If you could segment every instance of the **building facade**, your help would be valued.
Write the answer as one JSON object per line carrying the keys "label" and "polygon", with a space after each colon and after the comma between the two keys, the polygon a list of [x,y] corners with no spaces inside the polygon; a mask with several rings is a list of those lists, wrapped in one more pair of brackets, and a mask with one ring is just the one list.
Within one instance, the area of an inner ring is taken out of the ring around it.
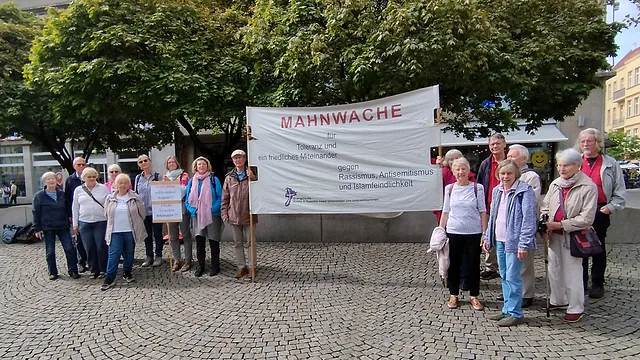
{"label": "building facade", "polygon": [[[46,14],[46,7],[66,8],[71,1],[57,0],[10,0],[13,2],[22,10],[33,12],[37,15],[42,15]],[[0,0],[0,3],[8,2],[10,1]]]}
{"label": "building facade", "polygon": [[637,136],[640,129],[640,46],[629,53],[617,64],[613,68],[617,75],[606,81],[605,106],[605,131],[609,132],[611,131],[622,130],[627,136]]}

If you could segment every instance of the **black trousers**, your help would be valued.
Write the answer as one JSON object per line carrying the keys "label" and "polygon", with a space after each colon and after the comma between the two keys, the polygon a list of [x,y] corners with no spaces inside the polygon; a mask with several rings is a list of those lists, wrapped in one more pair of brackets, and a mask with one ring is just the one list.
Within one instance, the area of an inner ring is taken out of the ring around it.
{"label": "black trousers", "polygon": [[[200,236],[196,236],[196,245],[197,259],[200,267],[205,268],[206,251],[206,244],[207,238]],[[220,242],[213,240],[209,240],[209,242],[211,253],[211,263],[212,269],[216,269],[219,270],[220,266]]]}
{"label": "black trousers", "polygon": [[[603,250],[602,254],[592,257],[591,275],[592,287],[600,287],[604,286],[605,273],[606,269],[606,251],[605,242],[607,230],[610,225],[610,215],[601,212],[599,209],[607,204],[599,203],[597,211],[592,225],[597,235],[601,242]],[[583,258],[583,280],[584,288],[587,289],[589,277],[589,258]]]}
{"label": "black trousers", "polygon": [[482,248],[480,246],[481,234],[462,235],[447,233],[449,240],[449,253],[450,263],[448,271],[448,286],[451,295],[459,296],[461,265],[464,253],[467,263],[467,280],[470,292],[470,296],[479,296],[480,272],[480,256]]}

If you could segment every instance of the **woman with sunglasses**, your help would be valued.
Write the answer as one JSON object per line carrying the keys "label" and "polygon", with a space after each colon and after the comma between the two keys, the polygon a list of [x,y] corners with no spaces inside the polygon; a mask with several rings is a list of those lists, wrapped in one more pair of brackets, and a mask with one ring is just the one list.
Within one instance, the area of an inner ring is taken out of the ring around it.
{"label": "woman with sunglasses", "polygon": [[108,167],[108,179],[109,181],[104,184],[108,189],[111,193],[112,192],[116,191],[115,184],[115,180],[118,175],[122,173],[122,170],[120,166],[116,164],[113,164]]}
{"label": "woman with sunglasses", "polygon": [[[147,234],[145,241],[146,259],[141,267],[147,267],[151,266],[156,267],[162,265],[162,251],[164,244],[161,223],[153,223],[152,218],[151,191],[151,181],[158,181],[161,179],[159,173],[152,171],[151,162],[150,158],[146,155],[140,155],[137,161],[138,165],[142,172],[136,176],[133,186],[133,190],[143,199],[146,211],[146,215],[144,223]],[[154,258],[154,250],[153,245],[155,241],[155,261]]]}

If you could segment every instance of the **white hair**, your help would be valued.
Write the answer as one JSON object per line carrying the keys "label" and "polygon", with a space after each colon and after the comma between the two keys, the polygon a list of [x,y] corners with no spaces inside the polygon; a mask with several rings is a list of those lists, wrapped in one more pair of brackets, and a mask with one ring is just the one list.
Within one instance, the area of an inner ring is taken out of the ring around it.
{"label": "white hair", "polygon": [[470,169],[470,165],[468,161],[465,157],[461,157],[453,161],[452,166],[453,170],[454,169],[459,165],[464,165],[469,169]]}
{"label": "white hair", "polygon": [[581,165],[583,160],[582,157],[581,153],[577,150],[573,148],[570,148],[565,150],[561,151],[556,154],[556,160],[559,161],[564,161],[571,164]]}
{"label": "white hair", "polygon": [[[49,171],[44,173],[41,178],[42,183],[45,183],[47,179],[52,178],[56,179],[56,174],[53,172]],[[13,181],[12,182],[13,184]]]}
{"label": "white hair", "polygon": [[520,156],[524,156],[525,158],[525,162],[528,162],[530,156],[529,151],[525,146],[518,144],[514,144],[509,146],[509,150],[510,150],[514,149],[519,151]]}
{"label": "white hair", "polygon": [[448,167],[448,163],[449,161],[452,157],[456,157],[458,158],[463,157],[463,155],[459,150],[455,149],[448,150],[444,157],[443,166]]}
{"label": "white hair", "polygon": [[592,128],[588,128],[584,130],[582,130],[579,134],[579,136],[576,142],[576,148],[580,149],[580,138],[584,135],[593,135],[595,139],[596,143],[596,149],[598,153],[602,153],[604,149],[604,138],[602,134],[598,129]]}
{"label": "white hair", "polygon": [[86,167],[83,171],[81,175],[81,179],[84,181],[86,181],[86,177],[90,175],[93,175],[97,177],[95,178],[99,177],[99,174],[97,170],[91,167]]}

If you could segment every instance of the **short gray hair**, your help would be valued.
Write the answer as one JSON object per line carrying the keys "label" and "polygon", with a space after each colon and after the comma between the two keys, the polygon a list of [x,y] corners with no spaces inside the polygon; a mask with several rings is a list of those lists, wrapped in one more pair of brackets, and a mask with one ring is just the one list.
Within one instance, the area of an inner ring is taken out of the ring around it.
{"label": "short gray hair", "polygon": [[494,133],[489,137],[489,141],[490,143],[491,139],[496,139],[501,140],[506,143],[506,139],[504,135],[500,133]]}
{"label": "short gray hair", "polygon": [[99,174],[97,170],[92,167],[86,167],[83,171],[81,175],[82,180],[85,181],[86,177],[90,175],[95,175],[97,179],[99,176]]}
{"label": "short gray hair", "polygon": [[115,170],[119,172],[120,173],[122,173],[122,171],[121,167],[117,164],[113,164],[108,167],[107,171],[110,172],[113,170]]}
{"label": "short gray hair", "polygon": [[495,176],[499,181],[500,179],[500,173],[503,168],[512,167],[513,170],[515,175],[515,178],[518,179],[521,177],[521,172],[519,167],[515,161],[511,159],[507,159],[502,161],[498,164],[495,174]]}
{"label": "short gray hair", "polygon": [[526,147],[520,144],[514,144],[509,146],[509,150],[514,149],[519,151],[520,155],[525,157],[525,161],[528,161],[530,156],[529,151]]}
{"label": "short gray hair", "polygon": [[459,150],[455,149],[451,149],[445,154],[443,164],[441,164],[445,167],[448,167],[448,162],[452,157],[456,157],[458,158],[463,157],[463,155]]}
{"label": "short gray hair", "polygon": [[454,168],[459,165],[464,165],[469,169],[470,169],[470,165],[468,161],[465,157],[461,157],[453,161],[452,166],[452,168]]}
{"label": "short gray hair", "polygon": [[[47,179],[52,178],[56,179],[56,175],[54,172],[48,171],[49,172],[45,172],[41,177],[41,180],[43,184],[45,183]],[[13,181],[10,182],[13,183]]]}
{"label": "short gray hair", "polygon": [[556,154],[556,160],[559,161],[564,161],[571,164],[581,165],[583,160],[582,157],[581,153],[577,150],[573,148],[570,148],[565,150],[561,151]]}
{"label": "short gray hair", "polygon": [[602,134],[598,129],[592,128],[588,128],[586,129],[581,131],[577,140],[576,144],[576,148],[580,149],[580,138],[584,135],[593,135],[595,139],[596,143],[596,148],[598,152],[598,153],[602,153],[604,149],[604,138]]}

